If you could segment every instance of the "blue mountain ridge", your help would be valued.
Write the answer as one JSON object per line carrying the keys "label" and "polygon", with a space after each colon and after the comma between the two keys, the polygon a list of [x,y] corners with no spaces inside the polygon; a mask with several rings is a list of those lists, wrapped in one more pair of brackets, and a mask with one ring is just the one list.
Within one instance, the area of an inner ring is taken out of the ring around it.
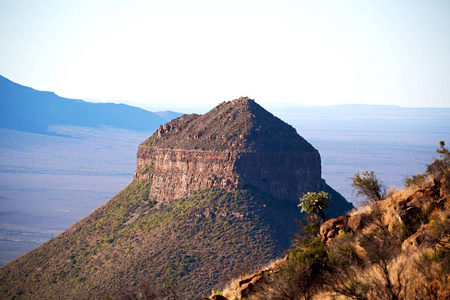
{"label": "blue mountain ridge", "polygon": [[139,131],[155,131],[160,125],[165,124],[167,120],[155,113],[139,108],[124,104],[106,103],[93,103],[80,100],[61,97],[52,92],[40,91],[15,83],[0,75],[0,127],[33,133],[48,134],[53,134],[48,131],[48,127],[54,125],[66,125],[92,127],[108,126],[130,130]]}

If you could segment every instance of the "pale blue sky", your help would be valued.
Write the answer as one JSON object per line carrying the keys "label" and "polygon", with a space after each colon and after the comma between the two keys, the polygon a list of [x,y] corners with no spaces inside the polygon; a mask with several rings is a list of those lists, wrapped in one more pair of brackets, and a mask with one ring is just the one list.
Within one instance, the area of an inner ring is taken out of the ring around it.
{"label": "pale blue sky", "polygon": [[450,0],[437,0],[309,1],[265,1],[261,0],[249,1],[180,1],[164,0],[158,1],[28,0],[0,0],[0,74],[16,82],[41,90],[55,91],[60,96],[104,101],[127,100],[149,107],[156,106],[174,109],[180,104],[212,105],[246,95],[261,103],[285,102],[306,105],[327,105],[348,103],[393,104],[408,107],[450,107]]}

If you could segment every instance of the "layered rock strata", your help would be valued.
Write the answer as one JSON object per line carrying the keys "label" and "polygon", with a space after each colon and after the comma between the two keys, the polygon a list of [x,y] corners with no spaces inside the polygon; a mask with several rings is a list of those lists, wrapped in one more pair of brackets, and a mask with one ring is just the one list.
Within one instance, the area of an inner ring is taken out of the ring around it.
{"label": "layered rock strata", "polygon": [[[296,133],[294,128],[274,116],[248,98],[240,98],[233,101],[223,103],[205,115],[185,115],[163,126],[151,137],[139,146],[137,154],[137,166],[134,179],[148,179],[151,175],[153,182],[149,198],[160,203],[191,195],[195,191],[201,189],[221,188],[231,191],[251,185],[278,198],[295,202],[306,192],[318,190],[324,183],[321,177],[321,162],[319,152]],[[152,171],[150,176],[146,171],[150,166]]]}
{"label": "layered rock strata", "polygon": [[234,191],[247,185],[251,185],[280,199],[298,201],[299,196],[308,191],[319,189],[323,182],[321,178],[320,157],[318,152],[301,153],[279,152],[262,152],[252,153],[228,151],[224,152],[171,149],[160,149],[144,146],[140,146],[138,150],[137,169],[135,173],[135,179],[148,179],[150,175],[142,171],[149,165],[153,166],[152,178],[153,182],[149,198],[158,202],[166,201],[191,195],[194,191],[202,189],[223,188],[228,191]]}

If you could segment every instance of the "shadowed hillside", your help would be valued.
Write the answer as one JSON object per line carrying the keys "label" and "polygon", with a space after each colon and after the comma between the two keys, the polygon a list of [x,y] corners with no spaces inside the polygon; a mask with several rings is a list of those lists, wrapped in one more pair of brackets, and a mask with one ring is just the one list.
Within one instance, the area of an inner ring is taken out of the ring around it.
{"label": "shadowed hillside", "polygon": [[294,220],[300,216],[294,204],[279,201],[271,196],[252,190],[244,190],[228,193],[221,190],[199,191],[191,197],[175,200],[161,209],[155,209],[147,198],[151,181],[135,181],[102,207],[88,217],[72,226],[65,232],[33,251],[8,264],[1,269],[2,298],[21,296],[32,299],[36,297],[50,299],[54,298],[77,299],[98,298],[102,295],[118,295],[125,291],[132,291],[145,282],[152,282],[160,294],[167,295],[173,293],[191,299],[200,294],[207,294],[211,288],[217,288],[223,279],[234,277],[233,269],[242,263],[257,264],[278,256],[290,245],[290,236],[296,229]]}

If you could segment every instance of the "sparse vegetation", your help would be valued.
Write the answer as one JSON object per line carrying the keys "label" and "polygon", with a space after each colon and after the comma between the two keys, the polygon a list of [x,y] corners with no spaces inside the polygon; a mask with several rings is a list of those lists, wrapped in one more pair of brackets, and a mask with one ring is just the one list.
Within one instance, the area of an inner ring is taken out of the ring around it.
{"label": "sparse vegetation", "polygon": [[143,168],[138,171],[139,174],[152,174],[154,171],[154,163],[151,163],[149,164]]}
{"label": "sparse vegetation", "polygon": [[412,177],[407,177],[405,178],[404,183],[405,187],[417,186],[423,182],[425,181],[426,175],[422,173],[419,173],[415,175],[410,176]]}
{"label": "sparse vegetation", "polygon": [[404,183],[406,187],[416,186],[420,185],[426,181],[428,175],[446,174],[450,168],[450,153],[449,149],[445,145],[445,141],[440,141],[439,145],[440,147],[435,151],[440,154],[440,158],[435,158],[431,163],[427,165],[426,173],[419,173],[405,178]]}
{"label": "sparse vegetation", "polygon": [[[374,197],[373,190],[378,191],[379,184],[372,172],[364,172],[358,177],[361,181],[368,178],[372,203],[352,212],[351,216],[356,220],[364,220],[363,229],[348,230],[324,241],[314,229],[317,225],[317,217],[308,217],[309,223],[304,226],[304,234],[296,239],[295,247],[291,251],[280,272],[266,278],[257,289],[253,289],[253,293],[241,299],[357,299],[365,300],[386,299],[448,299],[450,294],[450,175],[447,167],[436,172],[428,173],[418,180],[412,180],[405,190],[391,192],[388,198]],[[443,154],[436,165],[444,166],[447,154],[442,141],[441,148]],[[234,294],[228,289],[229,299],[240,299],[240,291],[236,288]]]}
{"label": "sparse vegetation", "polygon": [[[140,294],[147,294],[158,299],[175,296],[185,299],[192,299],[199,295],[206,295],[212,290],[222,288],[225,281],[235,274],[233,270],[244,261],[250,265],[258,265],[279,256],[290,244],[289,230],[294,233],[296,229],[295,219],[301,215],[294,203],[280,201],[269,195],[250,188],[233,192],[227,192],[221,189],[197,191],[192,197],[175,200],[157,209],[147,200],[151,184],[150,180],[136,180],[106,204],[65,232],[24,256],[0,269],[1,299],[7,299],[21,294],[23,298],[34,298],[49,299],[58,294],[61,298],[100,298],[108,295],[112,298],[129,299]],[[139,217],[129,224],[129,217],[139,212]]]}
{"label": "sparse vegetation", "polygon": [[307,300],[312,298],[322,286],[324,271],[328,263],[328,255],[326,247],[320,238],[316,238],[303,240],[300,246],[290,251],[288,259],[281,273],[273,281],[273,288],[264,293],[265,299],[302,299]]}
{"label": "sparse vegetation", "polygon": [[376,177],[373,170],[366,170],[361,173],[359,172],[355,173],[355,175],[352,179],[352,186],[355,190],[357,196],[362,196],[366,199],[357,203],[362,206],[374,203],[384,198],[386,194],[386,187]]}
{"label": "sparse vegetation", "polygon": [[449,171],[450,165],[450,153],[449,148],[445,147],[445,143],[444,141],[440,141],[440,148],[436,149],[436,152],[440,154],[440,158],[435,158],[431,164],[427,165],[427,174],[444,174]]}
{"label": "sparse vegetation", "polygon": [[162,127],[141,145],[167,149],[203,150],[210,151],[243,151],[247,152],[262,151],[278,152],[289,151],[300,151],[311,152],[316,150],[308,142],[298,135],[294,128],[264,109],[251,99],[242,96],[238,101],[224,102],[209,112],[203,115],[192,114],[181,116]]}

